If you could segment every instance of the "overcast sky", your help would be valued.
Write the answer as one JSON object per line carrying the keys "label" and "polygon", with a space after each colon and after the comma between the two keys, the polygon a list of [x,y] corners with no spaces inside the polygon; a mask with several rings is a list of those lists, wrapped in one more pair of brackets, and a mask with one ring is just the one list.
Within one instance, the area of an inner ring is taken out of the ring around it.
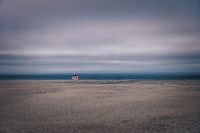
{"label": "overcast sky", "polygon": [[127,71],[134,72],[200,72],[200,0],[0,0],[0,73],[23,73],[80,72],[123,72]]}

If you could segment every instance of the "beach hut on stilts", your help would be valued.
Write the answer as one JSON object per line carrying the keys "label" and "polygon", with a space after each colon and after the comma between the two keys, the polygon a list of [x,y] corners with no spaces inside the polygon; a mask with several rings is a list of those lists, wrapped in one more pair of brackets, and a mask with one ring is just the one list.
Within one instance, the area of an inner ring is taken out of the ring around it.
{"label": "beach hut on stilts", "polygon": [[73,74],[72,76],[72,80],[79,80],[79,78],[78,74]]}

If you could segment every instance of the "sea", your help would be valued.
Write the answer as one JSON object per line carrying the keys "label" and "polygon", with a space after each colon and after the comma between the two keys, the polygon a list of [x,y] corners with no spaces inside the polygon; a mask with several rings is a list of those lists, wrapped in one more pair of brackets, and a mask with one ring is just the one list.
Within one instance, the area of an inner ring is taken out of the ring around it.
{"label": "sea", "polygon": [[[78,73],[79,77],[79,80],[200,80],[200,73]],[[53,74],[0,74],[0,80],[71,80],[73,73],[55,73]]]}

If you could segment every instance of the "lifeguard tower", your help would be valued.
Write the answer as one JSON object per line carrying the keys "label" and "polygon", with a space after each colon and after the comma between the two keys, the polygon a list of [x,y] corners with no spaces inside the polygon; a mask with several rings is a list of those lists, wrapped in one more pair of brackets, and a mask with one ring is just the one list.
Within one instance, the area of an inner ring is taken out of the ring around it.
{"label": "lifeguard tower", "polygon": [[72,76],[72,80],[79,80],[79,78],[78,74],[73,74]]}

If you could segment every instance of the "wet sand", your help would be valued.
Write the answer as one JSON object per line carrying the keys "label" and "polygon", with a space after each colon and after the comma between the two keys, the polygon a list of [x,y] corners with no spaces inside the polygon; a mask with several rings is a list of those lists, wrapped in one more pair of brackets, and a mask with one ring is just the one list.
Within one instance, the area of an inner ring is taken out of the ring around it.
{"label": "wet sand", "polygon": [[68,132],[80,133],[147,133],[151,132],[156,133],[169,133],[173,132],[182,133],[200,133],[200,81],[184,80],[173,80],[169,81],[165,80],[149,80],[99,81],[75,81],[53,80],[2,80],[0,83],[0,133],[43,133],[47,132],[52,133],[70,133]]}

